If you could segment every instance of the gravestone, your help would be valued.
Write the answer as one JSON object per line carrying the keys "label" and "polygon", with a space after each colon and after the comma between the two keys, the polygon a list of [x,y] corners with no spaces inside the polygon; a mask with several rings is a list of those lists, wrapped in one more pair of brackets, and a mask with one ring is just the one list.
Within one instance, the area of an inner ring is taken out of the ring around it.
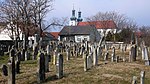
{"label": "gravestone", "polygon": [[34,44],[33,49],[33,55],[32,59],[35,60],[37,58],[39,47],[38,49],[38,44]]}
{"label": "gravestone", "polygon": [[116,56],[116,63],[120,62],[119,61],[119,56]]}
{"label": "gravestone", "polygon": [[28,45],[29,43],[29,48],[32,48],[33,44],[32,43],[32,39],[30,38],[29,42]]}
{"label": "gravestone", "polygon": [[68,49],[70,48],[66,49],[66,59],[67,61],[70,60],[70,49]]}
{"label": "gravestone", "polygon": [[7,66],[3,64],[2,67],[2,75],[7,76],[8,76],[8,67]]}
{"label": "gravestone", "polygon": [[86,73],[87,69],[87,56],[84,52],[83,54],[84,60],[84,70]]}
{"label": "gravestone", "polygon": [[95,47],[93,51],[93,65],[96,66],[98,65],[98,61],[97,52],[97,48]]}
{"label": "gravestone", "polygon": [[25,49],[23,49],[21,55],[22,53],[21,57],[21,61],[25,61]]}
{"label": "gravestone", "polygon": [[132,45],[130,50],[129,61],[130,62],[136,61],[136,59],[137,55],[136,57],[137,53],[136,55],[137,52],[136,49],[137,51],[136,47],[137,49],[136,45]]}
{"label": "gravestone", "polygon": [[148,65],[149,67],[150,63],[149,56],[147,47],[144,47],[144,55],[145,65]]}
{"label": "gravestone", "polygon": [[107,61],[108,59],[108,54],[109,56],[108,50],[105,54],[104,59],[104,61]]}
{"label": "gravestone", "polygon": [[47,51],[48,58],[49,62],[51,62],[51,58],[50,51],[50,45],[47,45],[46,51]]}
{"label": "gravestone", "polygon": [[140,76],[141,76],[140,79],[140,84],[144,84],[145,75],[145,71],[141,71]]}
{"label": "gravestone", "polygon": [[26,61],[30,59],[28,51],[25,51],[25,59]]}
{"label": "gravestone", "polygon": [[35,34],[34,37],[34,45],[37,45],[38,44],[39,38],[38,34]]}
{"label": "gravestone", "polygon": [[87,69],[91,69],[92,65],[92,53],[89,53],[88,57],[87,55]]}
{"label": "gravestone", "polygon": [[113,47],[112,50],[111,61],[114,62],[115,56],[115,47]]}
{"label": "gravestone", "polygon": [[8,84],[15,84],[15,66],[14,57],[10,57],[10,62],[8,64]]}
{"label": "gravestone", "polygon": [[45,80],[45,57],[43,53],[40,53],[40,56],[38,58],[38,62],[37,66],[38,64],[37,75],[37,82],[40,83],[44,82]]}
{"label": "gravestone", "polygon": [[53,55],[53,64],[56,65],[57,55],[58,55],[57,50],[54,50]]}
{"label": "gravestone", "polygon": [[111,62],[114,62],[115,58],[115,56],[112,52],[111,58]]}
{"label": "gravestone", "polygon": [[15,67],[16,65],[15,70],[17,74],[20,73],[20,61],[18,60],[15,61]]}
{"label": "gravestone", "polygon": [[47,53],[45,53],[45,72],[48,72],[49,70],[49,57]]}
{"label": "gravestone", "polygon": [[137,84],[137,77],[135,76],[133,76],[132,84]]}
{"label": "gravestone", "polygon": [[58,54],[57,58],[56,71],[56,75],[58,79],[62,78],[63,76],[63,55],[59,53]]}

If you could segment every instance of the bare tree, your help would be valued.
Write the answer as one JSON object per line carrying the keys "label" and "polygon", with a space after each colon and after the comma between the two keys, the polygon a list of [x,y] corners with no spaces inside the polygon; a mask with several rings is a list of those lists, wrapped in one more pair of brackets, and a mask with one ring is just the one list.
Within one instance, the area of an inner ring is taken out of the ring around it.
{"label": "bare tree", "polygon": [[[129,18],[123,14],[118,14],[120,13],[113,11],[109,11],[111,12],[106,12],[102,13],[104,12],[99,12],[95,15],[87,18],[85,19],[89,22],[94,21],[106,21],[104,22],[103,22],[103,26],[107,26],[107,21],[111,20],[114,21],[117,27],[117,31],[115,32],[118,32],[124,28],[130,28],[135,31],[137,27],[136,23]],[[106,33],[108,32],[103,32],[102,40],[103,39],[104,41],[107,35]],[[102,42],[102,41],[103,40],[99,41]],[[100,42],[99,44],[101,44]]]}

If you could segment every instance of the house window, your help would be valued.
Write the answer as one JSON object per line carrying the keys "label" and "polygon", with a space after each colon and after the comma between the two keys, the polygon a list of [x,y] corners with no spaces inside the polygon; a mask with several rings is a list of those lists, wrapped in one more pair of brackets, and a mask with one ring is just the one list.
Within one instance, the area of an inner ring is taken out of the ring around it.
{"label": "house window", "polygon": [[87,38],[84,38],[84,41],[87,41]]}
{"label": "house window", "polygon": [[77,41],[81,42],[81,38],[77,38]]}

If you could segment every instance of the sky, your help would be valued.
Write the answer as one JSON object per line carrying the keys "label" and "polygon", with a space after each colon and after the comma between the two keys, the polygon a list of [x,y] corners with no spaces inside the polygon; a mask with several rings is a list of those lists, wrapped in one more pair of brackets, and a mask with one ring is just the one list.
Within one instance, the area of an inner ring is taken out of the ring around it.
{"label": "sky", "polygon": [[99,12],[115,11],[121,13],[119,14],[124,14],[128,17],[130,18],[137,23],[137,25],[141,26],[145,25],[146,26],[150,26],[150,0],[56,0],[53,2],[53,6],[54,10],[50,12],[47,16],[47,19],[54,17],[59,17],[57,18],[66,17],[71,17],[71,12],[73,8],[73,4],[74,4],[74,8],[76,11],[76,17],[77,15],[77,11],[78,13],[79,9],[81,10],[83,19],[86,17],[88,17],[94,15]]}

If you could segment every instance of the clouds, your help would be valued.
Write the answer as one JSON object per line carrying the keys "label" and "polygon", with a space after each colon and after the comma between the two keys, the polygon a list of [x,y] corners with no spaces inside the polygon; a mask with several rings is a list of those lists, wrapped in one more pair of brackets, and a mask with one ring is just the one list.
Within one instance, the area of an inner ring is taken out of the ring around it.
{"label": "clouds", "polygon": [[80,8],[84,16],[82,17],[85,17],[93,15],[100,11],[102,12],[111,11],[116,11],[122,14],[124,14],[132,18],[140,25],[149,25],[150,27],[150,4],[149,6],[150,0],[55,0],[54,5],[54,11],[50,12],[50,16],[53,17],[70,17],[71,15],[71,11],[73,7],[73,3],[75,6],[76,11],[80,10],[78,9]]}

